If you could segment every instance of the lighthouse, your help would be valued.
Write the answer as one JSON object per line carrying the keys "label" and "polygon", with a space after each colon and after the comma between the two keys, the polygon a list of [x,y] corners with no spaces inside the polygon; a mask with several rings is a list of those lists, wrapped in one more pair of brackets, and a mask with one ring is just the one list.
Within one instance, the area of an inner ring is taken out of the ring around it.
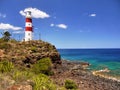
{"label": "lighthouse", "polygon": [[32,40],[33,36],[32,37],[33,32],[32,19],[31,12],[29,11],[26,12],[26,16],[25,29],[25,41],[28,41]]}

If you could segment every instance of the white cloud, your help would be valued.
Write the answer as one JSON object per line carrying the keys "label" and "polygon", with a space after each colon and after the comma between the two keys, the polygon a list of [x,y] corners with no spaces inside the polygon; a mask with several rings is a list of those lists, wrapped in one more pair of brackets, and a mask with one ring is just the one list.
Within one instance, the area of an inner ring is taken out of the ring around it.
{"label": "white cloud", "polygon": [[32,17],[35,18],[41,18],[42,19],[51,17],[50,16],[50,15],[43,11],[39,10],[40,9],[29,7],[31,8],[25,8],[25,9],[20,11],[19,13],[23,16],[25,16],[27,11],[31,11]]}
{"label": "white cloud", "polygon": [[9,24],[0,23],[0,29],[3,30],[21,30],[22,28],[21,27],[17,27]]}
{"label": "white cloud", "polygon": [[25,12],[21,10],[19,13],[23,16],[27,15],[25,13]]}
{"label": "white cloud", "polygon": [[25,33],[22,31],[15,31],[12,33],[16,34]]}
{"label": "white cloud", "polygon": [[56,26],[63,29],[67,29],[67,25],[63,24],[60,24],[56,25]]}
{"label": "white cloud", "polygon": [[56,26],[52,23],[52,24],[49,25],[52,27]]}
{"label": "white cloud", "polygon": [[4,14],[0,13],[0,17],[2,18],[5,18],[6,16],[6,14]]}
{"label": "white cloud", "polygon": [[97,15],[94,13],[89,15],[91,17],[95,17]]}

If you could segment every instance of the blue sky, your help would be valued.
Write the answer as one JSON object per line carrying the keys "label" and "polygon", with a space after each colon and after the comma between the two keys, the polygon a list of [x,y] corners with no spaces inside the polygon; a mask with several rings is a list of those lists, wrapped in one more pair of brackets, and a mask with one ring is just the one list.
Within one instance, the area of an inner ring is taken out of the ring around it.
{"label": "blue sky", "polygon": [[17,39],[18,40],[22,40],[24,37],[24,32],[25,22],[24,11],[27,10],[32,10],[33,14],[34,37],[34,39],[39,39],[41,36],[41,39],[49,42],[53,44],[58,48],[120,48],[120,0],[0,0],[0,32],[4,32],[6,30],[10,31],[12,35],[12,37]]}

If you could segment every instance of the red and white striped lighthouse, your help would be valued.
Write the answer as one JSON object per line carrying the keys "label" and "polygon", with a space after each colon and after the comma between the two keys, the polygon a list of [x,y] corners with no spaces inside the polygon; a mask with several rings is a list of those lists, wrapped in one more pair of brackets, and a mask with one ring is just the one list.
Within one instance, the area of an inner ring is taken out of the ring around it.
{"label": "red and white striped lighthouse", "polygon": [[25,30],[25,41],[29,41],[32,40],[33,36],[32,37],[33,32],[32,19],[31,12],[29,11],[26,12],[26,17]]}

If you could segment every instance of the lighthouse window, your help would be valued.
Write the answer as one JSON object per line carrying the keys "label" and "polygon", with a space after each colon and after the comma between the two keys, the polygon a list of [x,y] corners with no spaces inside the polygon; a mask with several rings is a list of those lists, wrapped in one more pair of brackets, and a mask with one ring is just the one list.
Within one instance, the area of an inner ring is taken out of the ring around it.
{"label": "lighthouse window", "polygon": [[28,36],[30,36],[30,33],[28,33]]}

